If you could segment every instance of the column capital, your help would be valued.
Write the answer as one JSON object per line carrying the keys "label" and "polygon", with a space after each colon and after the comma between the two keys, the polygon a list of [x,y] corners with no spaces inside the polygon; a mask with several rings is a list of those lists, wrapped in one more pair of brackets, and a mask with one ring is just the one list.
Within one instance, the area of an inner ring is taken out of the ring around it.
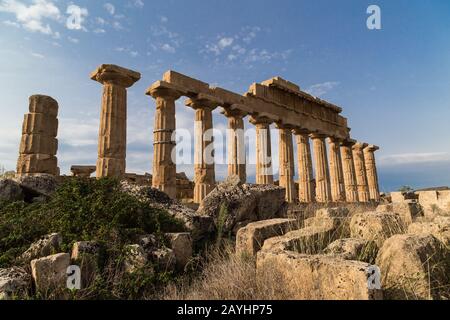
{"label": "column capital", "polygon": [[205,108],[213,110],[213,109],[224,104],[224,101],[219,98],[216,97],[208,94],[202,93],[200,93],[193,97],[186,100],[185,105],[190,107],[194,109],[200,109]]}
{"label": "column capital", "polygon": [[358,142],[353,145],[352,150],[357,151],[361,151],[369,145],[366,143]]}
{"label": "column capital", "polygon": [[327,135],[317,132],[313,133],[311,133],[310,136],[311,139],[323,139],[327,138]]}
{"label": "column capital", "polygon": [[274,121],[271,119],[267,117],[261,116],[257,116],[253,115],[249,117],[249,122],[254,125],[271,125]]}
{"label": "column capital", "polygon": [[357,142],[356,140],[352,139],[346,139],[341,142],[341,146],[345,147],[349,147],[352,148]]}
{"label": "column capital", "polygon": [[291,131],[293,131],[294,135],[308,135],[308,137],[311,133],[311,131],[306,129],[300,128],[295,128]]}
{"label": "column capital", "polygon": [[343,140],[342,138],[336,137],[330,136],[332,137],[328,137],[329,143],[334,143],[339,145],[342,144]]}
{"label": "column capital", "polygon": [[364,148],[364,152],[374,152],[380,149],[378,146],[374,145],[368,145],[368,146]]}
{"label": "column capital", "polygon": [[291,130],[295,129],[295,126],[289,124],[285,124],[281,122],[275,122],[276,126],[277,129],[286,130]]}
{"label": "column capital", "polygon": [[126,88],[130,87],[141,78],[141,74],[138,72],[115,65],[109,64],[101,64],[95,71],[91,73],[90,78],[95,81],[99,82],[102,84],[114,84]]}
{"label": "column capital", "polygon": [[155,99],[159,97],[164,98],[170,98],[175,100],[182,96],[182,95],[186,94],[186,91],[182,88],[173,84],[163,81],[158,81],[154,83],[146,90],[146,95],[152,96]]}
{"label": "column capital", "polygon": [[222,111],[221,112],[225,117],[230,118],[244,118],[247,114],[247,113],[241,110],[233,108],[233,106],[228,106],[226,107],[224,106]]}

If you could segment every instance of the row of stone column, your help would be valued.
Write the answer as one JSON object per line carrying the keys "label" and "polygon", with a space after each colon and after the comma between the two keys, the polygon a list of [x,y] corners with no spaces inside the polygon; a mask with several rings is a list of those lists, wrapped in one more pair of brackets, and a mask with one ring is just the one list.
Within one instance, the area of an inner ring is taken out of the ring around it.
{"label": "row of stone column", "polygon": [[[379,193],[374,153],[378,147],[356,142],[352,140],[344,141],[328,136],[329,155],[328,159],[325,135],[310,132],[278,123],[280,156],[280,186],[286,187],[286,198],[289,203],[298,200],[302,202],[336,202],[341,201],[358,202],[379,201]],[[90,76],[104,85],[100,126],[97,168],[97,177],[110,176],[122,176],[125,172],[126,140],[126,89],[140,79],[140,73],[112,65],[102,65]],[[243,118],[247,115],[231,106],[226,106],[214,97],[201,94],[187,100],[186,105],[195,109],[195,177],[194,202],[199,203],[216,186],[214,163],[205,159],[213,142],[212,137],[205,137],[206,132],[213,128],[212,113],[216,107],[222,106],[228,121],[229,134],[228,141],[228,175],[238,175],[243,183],[246,179],[246,173]],[[153,186],[165,192],[172,198],[176,198],[176,167],[173,157],[175,143],[172,139],[175,128],[175,101],[186,93],[182,89],[163,81],[159,81],[148,89],[147,94],[152,96],[156,101],[156,106],[154,130]],[[258,184],[274,184],[272,172],[270,126],[272,122],[269,118],[252,116],[249,121],[256,126],[256,147],[257,151],[256,180]],[[296,138],[298,153],[297,157],[299,173],[299,194],[295,193],[294,167],[293,134]],[[313,174],[312,152],[314,156],[315,178]],[[310,138],[313,145],[313,153],[310,149]]]}

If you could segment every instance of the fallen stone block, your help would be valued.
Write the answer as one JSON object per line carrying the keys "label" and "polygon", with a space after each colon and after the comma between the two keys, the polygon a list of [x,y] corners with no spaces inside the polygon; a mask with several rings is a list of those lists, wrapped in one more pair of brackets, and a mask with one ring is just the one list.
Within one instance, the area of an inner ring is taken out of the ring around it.
{"label": "fallen stone block", "polygon": [[418,222],[411,224],[408,228],[408,234],[430,234],[434,236],[439,240],[446,246],[450,247],[450,225],[447,224],[445,220],[440,223],[438,218],[437,222],[435,218],[434,222]]}
{"label": "fallen stone block", "polygon": [[189,262],[192,258],[192,239],[190,233],[166,233],[165,235],[168,239],[170,244],[170,248],[172,249],[175,256],[176,264],[177,269],[182,270]]}
{"label": "fallen stone block", "polygon": [[381,247],[385,240],[395,234],[405,233],[405,227],[403,222],[399,215],[392,213],[368,212],[355,214],[350,221],[350,230],[352,238],[359,238],[374,241],[378,247]]}
{"label": "fallen stone block", "polygon": [[123,265],[124,265],[124,271],[131,274],[140,269],[144,268],[147,264],[148,260],[147,259],[147,255],[142,247],[137,244],[132,245],[127,245],[124,249],[125,253]]}
{"label": "fallen stone block", "polygon": [[67,269],[70,264],[70,255],[66,253],[57,254],[33,260],[31,262],[32,277],[35,284],[36,290],[43,298],[47,298],[51,297],[56,298],[61,298],[63,290],[67,288]]}
{"label": "fallen stone block", "polygon": [[60,249],[62,241],[62,236],[58,233],[54,233],[52,234],[46,235],[37,241],[32,244],[18,259],[22,262],[28,264],[31,260],[48,256],[57,253]]}
{"label": "fallen stone block", "polygon": [[52,195],[55,191],[58,185],[56,178],[54,176],[46,174],[39,174],[41,175],[24,176],[16,178],[16,182],[18,182],[23,190],[26,197],[44,196],[48,196]]}
{"label": "fallen stone block", "polygon": [[13,268],[0,269],[0,300],[5,300],[21,298],[25,298],[31,286],[31,277],[24,269],[16,267],[11,267]]}
{"label": "fallen stone block", "polygon": [[412,223],[413,223],[415,219],[422,215],[422,209],[420,205],[418,204],[416,200],[405,200],[404,202],[394,203],[392,204],[392,208],[393,212],[399,215],[402,219],[406,226]]}
{"label": "fallen stone block", "polygon": [[380,288],[371,287],[370,270],[371,265],[363,262],[344,260],[340,258],[326,255],[308,255],[292,252],[273,252],[264,250],[257,253],[257,276],[262,282],[265,277],[272,275],[277,278],[281,285],[286,288],[285,294],[294,300],[371,300],[382,299],[382,293]]}
{"label": "fallen stone block", "polygon": [[380,267],[382,276],[382,284],[385,291],[386,298],[391,299],[429,299],[435,297],[439,297],[439,291],[448,285],[447,273],[449,269],[448,262],[445,258],[445,252],[441,243],[433,235],[417,234],[405,234],[403,235],[395,235],[385,241],[378,254],[376,260],[376,264]]}
{"label": "fallen stone block", "polygon": [[296,219],[273,219],[269,220],[265,220],[251,223],[238,230],[236,238],[236,252],[240,254],[248,254],[253,256],[260,250],[263,245],[265,240],[276,236],[280,236],[293,229],[295,229],[296,223]]}
{"label": "fallen stone block", "polygon": [[20,186],[18,183],[12,180],[8,179],[4,179],[0,180],[0,201],[19,201],[24,199],[24,195]]}
{"label": "fallen stone block", "polygon": [[158,270],[164,272],[170,272],[175,270],[176,264],[176,257],[173,250],[165,247],[161,247],[163,248],[157,248],[159,249],[153,251],[149,254],[150,258],[153,262]]}
{"label": "fallen stone block", "polygon": [[331,243],[324,251],[325,255],[326,254],[342,257],[340,258],[347,260],[352,260],[363,261],[369,263],[374,263],[378,250],[377,246],[374,242],[363,239],[353,238],[346,238],[342,239],[339,239]]}
{"label": "fallen stone block", "polygon": [[72,262],[80,267],[81,273],[81,288],[87,288],[93,284],[98,274],[98,267],[100,250],[100,246],[98,243],[91,241],[81,241],[73,244],[72,248],[71,257]]}

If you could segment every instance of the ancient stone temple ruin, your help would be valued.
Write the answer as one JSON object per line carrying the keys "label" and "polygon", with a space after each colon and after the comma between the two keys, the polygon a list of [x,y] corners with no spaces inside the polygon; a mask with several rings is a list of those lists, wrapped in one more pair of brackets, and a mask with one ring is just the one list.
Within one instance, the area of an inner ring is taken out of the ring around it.
{"label": "ancient stone temple ruin", "polygon": [[[153,138],[153,161],[151,185],[174,198],[178,196],[176,163],[172,154],[176,145],[172,135],[176,129],[176,100],[186,96],[185,105],[195,110],[195,125],[194,176],[193,201],[199,204],[216,186],[215,165],[205,160],[206,149],[211,149],[214,140],[204,134],[213,127],[213,111],[220,107],[228,123],[228,175],[238,176],[241,182],[245,182],[247,178],[246,168],[245,141],[243,133],[245,117],[256,129],[256,184],[274,184],[270,130],[272,125],[279,131],[279,185],[285,188],[287,202],[360,202],[379,201],[380,197],[374,153],[379,147],[352,140],[346,118],[341,115],[341,108],[304,92],[295,84],[278,77],[252,84],[245,94],[238,94],[203,82],[173,71],[167,71],[161,80],[153,83],[145,93],[155,99],[156,107]],[[140,79],[140,73],[113,65],[101,65],[91,74],[90,78],[103,84],[97,162],[95,168],[97,177],[126,177],[126,147],[127,89]],[[58,175],[56,159],[57,139],[57,102],[48,97],[34,95],[30,100],[30,113],[25,116],[23,133],[18,164],[18,174],[48,173]],[[89,176],[95,169],[91,166],[75,166],[71,169],[74,175]],[[298,188],[294,182],[296,160],[298,169]],[[294,140],[297,146],[297,155],[294,154]],[[189,194],[188,190],[183,190],[182,194]],[[178,188],[187,183],[178,183]]]}

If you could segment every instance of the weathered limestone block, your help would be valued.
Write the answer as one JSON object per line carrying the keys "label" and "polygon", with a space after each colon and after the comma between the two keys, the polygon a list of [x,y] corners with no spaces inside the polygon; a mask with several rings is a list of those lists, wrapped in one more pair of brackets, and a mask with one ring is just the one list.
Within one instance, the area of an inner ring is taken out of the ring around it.
{"label": "weathered limestone block", "polygon": [[41,113],[29,113],[24,115],[24,119],[22,129],[22,134],[41,134],[46,136],[55,137],[57,136],[58,128],[58,120],[55,116],[47,114]]}
{"label": "weathered limestone block", "polygon": [[439,240],[445,245],[450,248],[450,221],[448,221],[450,217],[442,217],[438,216],[433,222],[420,222],[412,223],[408,228],[408,233],[413,234],[431,234]]}
{"label": "weathered limestone block", "polygon": [[24,269],[16,267],[11,267],[13,268],[0,269],[0,300],[6,300],[20,298],[25,298],[31,285],[31,277]]}
{"label": "weathered limestone block", "polygon": [[404,235],[396,235],[386,240],[384,244],[381,248],[376,259],[376,263],[380,267],[382,276],[382,282],[386,298],[393,299],[428,299],[434,297],[439,296],[439,289],[444,285],[448,285],[445,275],[448,270],[445,264],[445,254],[439,241],[431,235],[420,235],[406,234]]}
{"label": "weathered limestone block", "polygon": [[391,192],[390,194],[392,203],[402,203],[409,200],[416,200],[417,198],[417,197],[414,193],[410,192]]}
{"label": "weathered limestone block", "polygon": [[335,229],[337,233],[342,234],[349,234],[348,226],[349,222],[349,210],[344,207],[338,207],[334,208],[323,208],[316,211],[314,217],[309,218],[304,221],[305,227],[331,228]]}
{"label": "weathered limestone block", "polygon": [[73,165],[70,169],[74,177],[89,178],[96,170],[96,166],[90,166]]}
{"label": "weathered limestone block", "polygon": [[19,260],[24,263],[29,263],[31,260],[51,255],[56,253],[59,251],[62,241],[62,236],[58,233],[54,233],[45,236],[35,242],[20,256]]}
{"label": "weathered limestone block", "polygon": [[296,228],[296,219],[271,219],[251,223],[244,227],[238,230],[236,237],[236,252],[242,254],[256,255],[263,245],[265,240],[269,238],[282,235],[291,230]]}
{"label": "weathered limestone block", "polygon": [[17,176],[45,173],[53,175],[59,175],[59,169],[57,166],[57,160],[55,156],[58,148],[58,142],[56,138],[57,134],[58,124],[57,116],[58,110],[58,103],[51,97],[39,95],[32,95],[29,100],[29,109],[30,113],[25,115],[22,130],[22,136],[19,151],[19,155],[17,163]]}
{"label": "weathered limestone block", "polygon": [[345,238],[343,239],[339,239],[335,241],[328,245],[324,252],[331,255],[338,256],[346,260],[352,260],[363,261],[369,263],[373,263],[375,259],[378,249],[375,243],[364,239],[352,238]]}
{"label": "weathered limestone block", "polygon": [[257,277],[263,278],[268,274],[276,276],[281,285],[285,287],[286,293],[289,297],[295,300],[371,300],[382,299],[382,294],[381,290],[369,289],[368,282],[368,270],[371,265],[363,262],[344,260],[340,258],[324,255],[308,255],[292,252],[281,252],[277,253],[263,250],[257,253]]}
{"label": "weathered limestone block", "polygon": [[80,267],[81,271],[81,288],[86,288],[93,284],[97,275],[100,250],[100,246],[98,243],[91,241],[81,241],[73,244],[72,248],[71,257],[72,262]]}
{"label": "weathered limestone block", "polygon": [[392,203],[392,208],[394,213],[396,213],[400,215],[405,225],[408,225],[414,222],[414,220],[420,216],[422,216],[422,209],[420,205],[418,204],[416,200],[407,200],[403,202]]}
{"label": "weathered limestone block", "polygon": [[45,297],[56,295],[58,298],[61,294],[61,291],[65,289],[67,285],[67,277],[66,273],[70,263],[70,255],[66,253],[60,253],[31,261],[32,278],[33,278],[37,291]]}
{"label": "weathered limestone block", "polygon": [[176,264],[176,257],[174,252],[172,249],[165,247],[161,247],[149,253],[150,258],[154,263],[156,267],[159,271],[169,272],[175,270]]}
{"label": "weathered limestone block", "polygon": [[170,70],[163,74],[163,81],[173,84],[186,89],[186,91],[196,93],[205,93],[209,92],[209,85],[206,83],[171,70]]}
{"label": "weathered limestone block", "polygon": [[197,212],[202,215],[212,217],[216,226],[220,228],[225,234],[234,230],[238,223],[246,223],[280,217],[286,212],[285,191],[283,188],[273,185],[257,185],[247,184],[241,185],[238,178],[233,182],[232,176],[223,183],[218,185],[203,201]]}
{"label": "weathered limestone block", "polygon": [[15,178],[15,182],[19,183],[25,194],[25,197],[40,196],[40,195],[45,196],[49,196],[54,193],[58,185],[56,178],[52,175],[44,174],[38,174],[40,175],[26,176],[22,176]]}
{"label": "weathered limestone block", "polygon": [[54,156],[46,154],[20,154],[19,157],[17,167],[17,176],[40,173],[41,174],[59,175],[59,169],[57,166],[57,158]]}
{"label": "weathered limestone block", "polygon": [[132,245],[128,245],[124,248],[125,254],[123,264],[125,273],[133,273],[138,270],[146,266],[148,261],[147,259],[147,255],[142,247],[137,244]]}
{"label": "weathered limestone block", "polygon": [[192,248],[193,242],[190,233],[166,233],[165,235],[168,239],[170,244],[170,248],[173,252],[175,256],[176,267],[180,270],[183,270],[184,268],[189,262],[192,258],[192,254],[193,252]]}
{"label": "weathered limestone block", "polygon": [[0,181],[0,201],[4,200],[5,201],[19,201],[23,199],[24,195],[20,186],[16,181],[8,179],[3,179],[1,180]]}
{"label": "weathered limestone block", "polygon": [[41,154],[56,155],[58,148],[58,140],[54,137],[46,135],[32,133],[34,134],[23,134],[21,140],[19,152],[22,154]]}
{"label": "weathered limestone block", "polygon": [[450,212],[450,190],[435,190],[433,191],[422,191],[418,192],[418,202],[422,207],[424,211],[424,215],[428,218],[433,218],[438,215],[445,213]]}
{"label": "weathered limestone block", "polygon": [[405,232],[405,226],[399,215],[392,213],[368,212],[363,213],[358,213],[353,216],[350,222],[351,238],[360,238],[376,242],[378,247],[381,247],[384,241],[393,235]]}

